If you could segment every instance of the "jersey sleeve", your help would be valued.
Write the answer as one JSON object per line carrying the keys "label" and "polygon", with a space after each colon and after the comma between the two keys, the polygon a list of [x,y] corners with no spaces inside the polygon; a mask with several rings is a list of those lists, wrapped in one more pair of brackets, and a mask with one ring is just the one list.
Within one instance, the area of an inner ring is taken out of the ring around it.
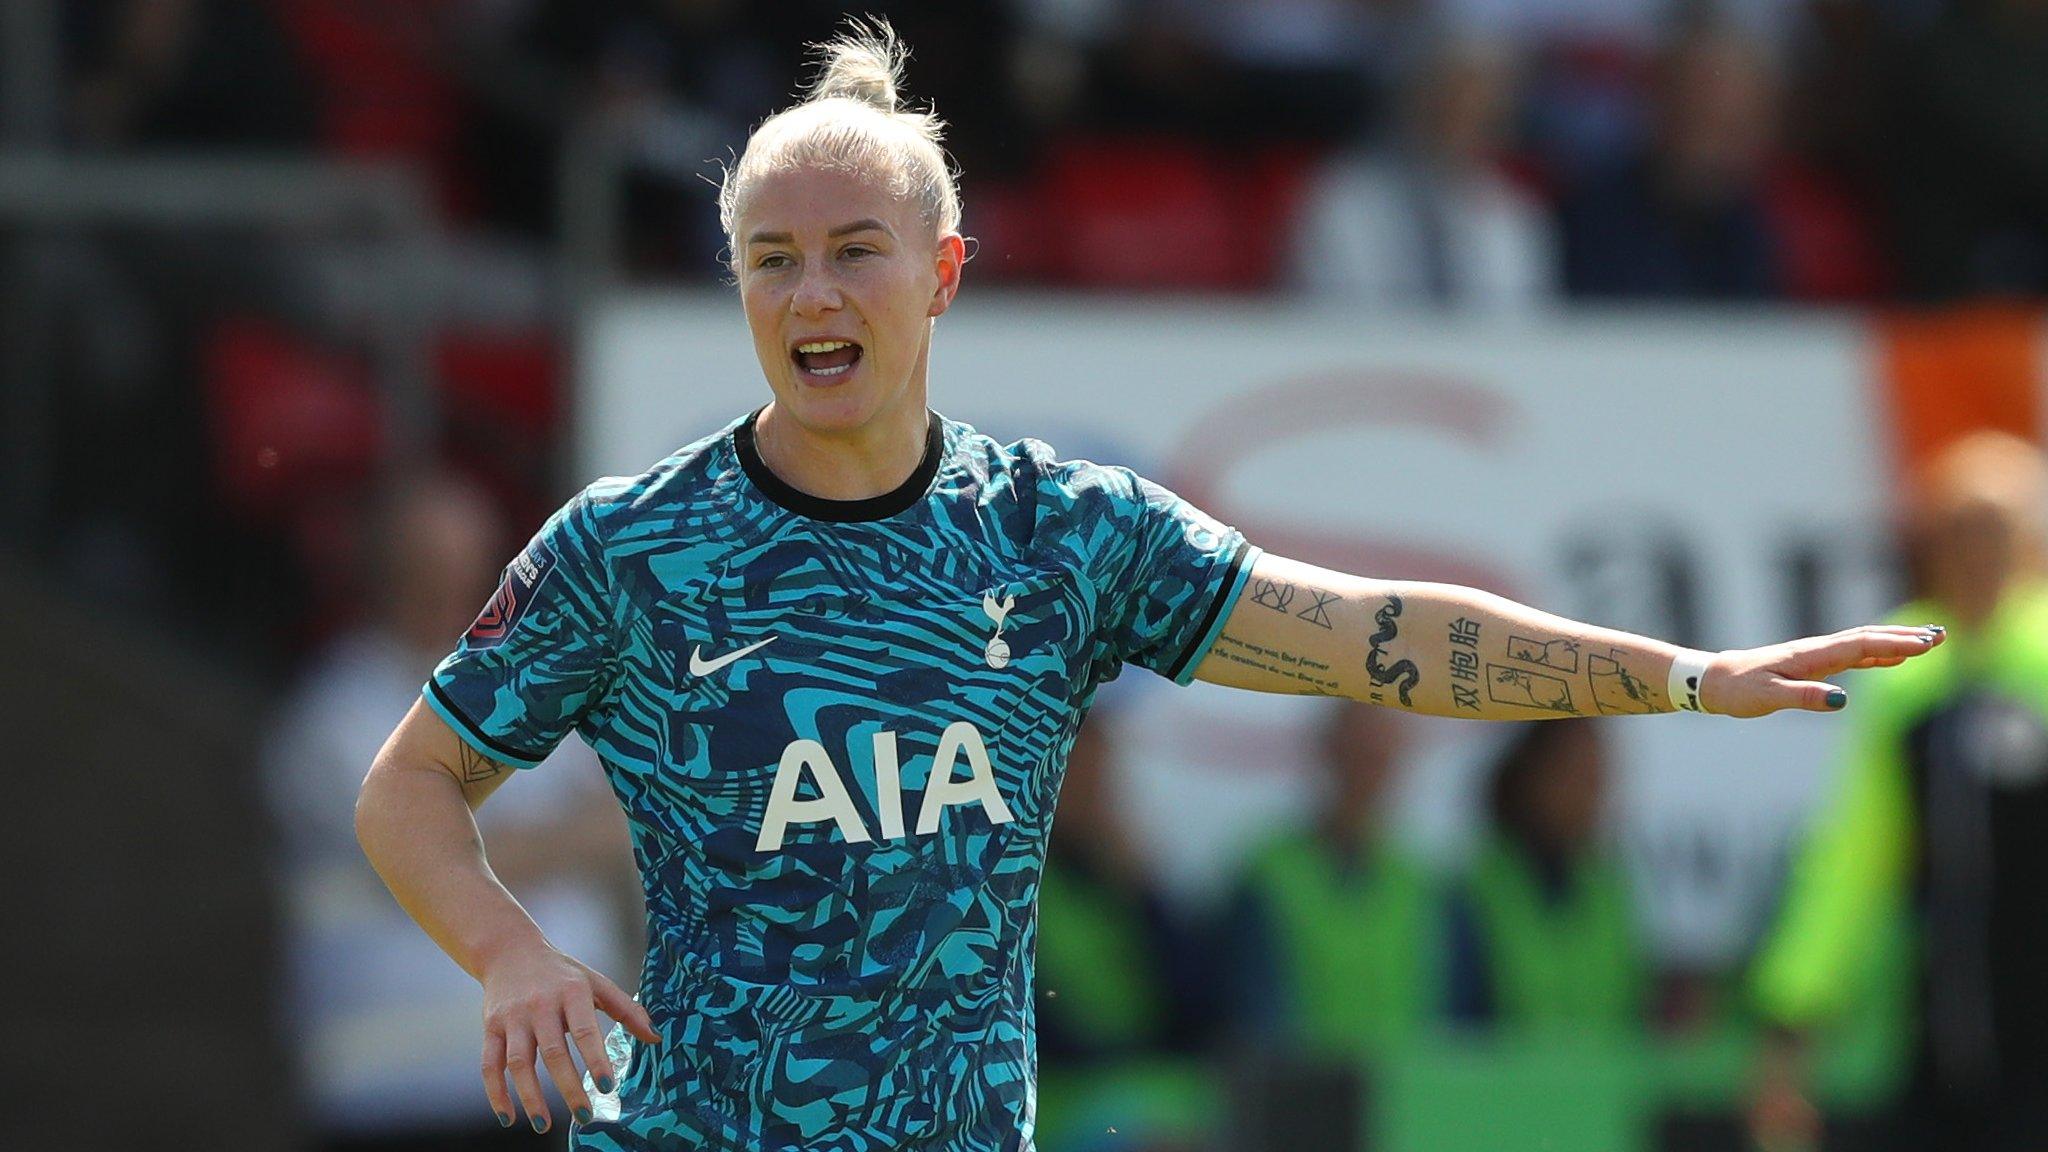
{"label": "jersey sleeve", "polygon": [[1122,469],[1104,469],[1111,522],[1104,534],[1112,553],[1103,559],[1104,582],[1099,607],[1102,628],[1097,673],[1099,680],[1113,679],[1124,662],[1136,663],[1185,686],[1221,630],[1229,609],[1247,579],[1259,551],[1235,529],[1222,524],[1164,488]]}
{"label": "jersey sleeve", "polygon": [[615,601],[587,495],[580,495],[553,516],[504,570],[499,587],[453,652],[440,663],[424,687],[424,700],[465,740],[487,756],[520,768],[535,767],[608,694],[617,662]]}

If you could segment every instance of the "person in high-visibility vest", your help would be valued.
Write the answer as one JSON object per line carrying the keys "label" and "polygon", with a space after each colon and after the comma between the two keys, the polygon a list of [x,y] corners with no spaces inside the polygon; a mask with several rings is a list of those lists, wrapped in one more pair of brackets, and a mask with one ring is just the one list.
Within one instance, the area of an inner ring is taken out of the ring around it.
{"label": "person in high-visibility vest", "polygon": [[1248,1030],[1282,1048],[1308,1055],[1338,1057],[1380,1051],[1412,1036],[1436,1013],[1441,1001],[1434,969],[1442,935],[1439,894],[1426,868],[1391,837],[1383,817],[1405,748],[1404,723],[1397,714],[1363,705],[1337,705],[1320,742],[1324,786],[1313,823],[1275,836],[1251,857],[1231,922],[1240,960],[1235,1001],[1255,1018]]}
{"label": "person in high-visibility vest", "polygon": [[1118,801],[1115,718],[1099,710],[1081,730],[1070,754],[1056,818],[1060,834],[1053,839],[1040,883],[1037,970],[1040,988],[1036,1003],[1040,1055],[1046,1067],[1071,1068],[1122,1057],[1195,1051],[1215,1018],[1214,976],[1209,972],[1210,950],[1174,909],[1128,824],[1128,808]]}
{"label": "person in high-visibility vest", "polygon": [[1934,459],[1915,479],[1908,508],[1909,552],[1921,596],[1898,617],[1944,622],[1954,634],[1925,659],[1860,681],[1834,794],[1796,863],[1783,913],[1753,973],[1756,1005],[1774,1030],[1756,1079],[1750,1122],[1761,1144],[1770,1149],[1810,1147],[1818,1128],[1804,1061],[1807,1036],[1853,1012],[1884,1011],[1872,959],[1899,953],[1888,941],[1904,923],[1918,979],[1892,982],[1911,989],[1914,1024],[1906,1085],[1889,1126],[1908,1147],[1960,1152],[2015,1152],[2048,1148],[2048,910],[2048,467],[2034,444],[1988,432],[1961,440]]}
{"label": "person in high-visibility vest", "polygon": [[1602,844],[1599,834],[1608,767],[1602,732],[1593,721],[1569,720],[1525,726],[1496,761],[1488,788],[1490,821],[1453,900],[1452,1015],[1461,1022],[1522,1031],[1617,1036],[1638,1032],[1644,1026],[1648,985],[1629,881],[1620,861]]}

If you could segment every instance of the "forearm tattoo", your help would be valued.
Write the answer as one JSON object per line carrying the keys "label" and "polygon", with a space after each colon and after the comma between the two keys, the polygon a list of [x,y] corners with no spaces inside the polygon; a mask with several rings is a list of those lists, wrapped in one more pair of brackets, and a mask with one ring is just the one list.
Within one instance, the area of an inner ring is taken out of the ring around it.
{"label": "forearm tattoo", "polygon": [[1595,707],[1604,715],[1648,714],[1658,710],[1647,682],[1631,673],[1621,662],[1619,651],[1611,650],[1608,656],[1593,655],[1588,660],[1589,675]]}
{"label": "forearm tattoo", "polygon": [[1507,654],[1509,659],[1541,666],[1568,673],[1576,673],[1579,669],[1579,641],[1571,638],[1560,638],[1547,641],[1518,635],[1509,635]]}
{"label": "forearm tattoo", "polygon": [[1479,712],[1481,708],[1479,693],[1480,669],[1478,646],[1482,631],[1481,623],[1462,616],[1451,622],[1449,630],[1450,656],[1449,667],[1454,710]]}
{"label": "forearm tattoo", "polygon": [[1391,687],[1397,691],[1400,705],[1413,708],[1411,692],[1421,679],[1419,670],[1412,660],[1403,659],[1390,664],[1385,663],[1386,646],[1398,637],[1398,620],[1404,604],[1399,596],[1387,595],[1385,604],[1375,613],[1374,620],[1380,626],[1370,639],[1365,668],[1375,687],[1368,693],[1374,702],[1384,702],[1384,688]]}
{"label": "forearm tattoo", "polygon": [[1497,703],[1572,715],[1579,714],[1573,703],[1569,685],[1563,678],[1503,665],[1489,663],[1487,667],[1489,698]]}
{"label": "forearm tattoo", "polygon": [[[1626,667],[1622,650],[1612,648],[1605,654],[1582,653],[1583,641],[1577,637],[1546,637],[1509,633],[1502,663],[1486,663],[1487,698],[1494,703],[1538,711],[1576,716],[1649,714],[1662,709],[1647,681]],[[1480,625],[1463,619],[1453,622],[1451,667],[1454,681],[1464,679],[1476,662]],[[1454,682],[1454,707],[1478,710],[1476,691],[1459,692]],[[1591,713],[1582,703],[1591,700]]]}

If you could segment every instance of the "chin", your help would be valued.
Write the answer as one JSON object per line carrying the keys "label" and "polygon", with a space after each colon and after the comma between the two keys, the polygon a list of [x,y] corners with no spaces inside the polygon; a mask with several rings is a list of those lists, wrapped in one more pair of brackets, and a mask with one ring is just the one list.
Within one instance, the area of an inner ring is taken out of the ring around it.
{"label": "chin", "polygon": [[878,414],[879,406],[873,398],[849,391],[844,393],[800,385],[777,397],[778,404],[786,409],[795,422],[812,431],[822,433],[848,432],[866,425]]}

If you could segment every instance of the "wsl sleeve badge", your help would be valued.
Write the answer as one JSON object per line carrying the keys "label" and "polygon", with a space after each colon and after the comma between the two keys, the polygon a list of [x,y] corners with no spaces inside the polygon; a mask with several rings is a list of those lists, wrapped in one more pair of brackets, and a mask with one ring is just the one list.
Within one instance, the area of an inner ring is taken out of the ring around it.
{"label": "wsl sleeve badge", "polygon": [[530,607],[540,588],[556,568],[556,557],[542,541],[535,540],[506,567],[500,586],[465,635],[465,646],[474,651],[495,648],[513,631]]}

